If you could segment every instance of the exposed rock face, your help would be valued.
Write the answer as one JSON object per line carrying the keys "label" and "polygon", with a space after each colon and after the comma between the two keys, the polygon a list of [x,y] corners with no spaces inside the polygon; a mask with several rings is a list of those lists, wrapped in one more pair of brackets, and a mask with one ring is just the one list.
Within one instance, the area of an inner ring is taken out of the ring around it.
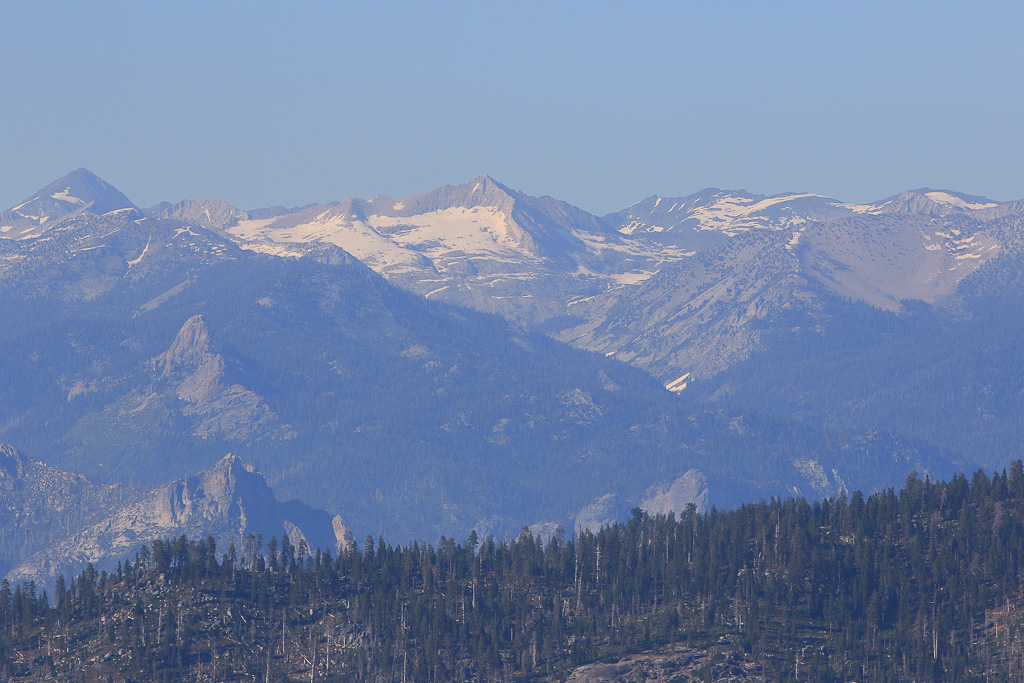
{"label": "exposed rock face", "polygon": [[122,506],[136,500],[140,494],[129,487],[122,485],[96,485],[80,475],[63,472],[24,457],[9,445],[0,443],[0,558],[0,575],[21,558],[80,530]]}
{"label": "exposed rock face", "polygon": [[174,376],[176,372],[187,367],[205,362],[212,356],[209,330],[202,315],[197,315],[188,319],[180,330],[174,341],[165,353],[158,357],[157,362],[162,365],[162,377],[169,378]]}
{"label": "exposed rock face", "polygon": [[706,478],[699,469],[691,469],[668,485],[655,486],[648,490],[639,507],[651,515],[666,515],[672,512],[678,514],[684,511],[690,503],[695,506],[698,512],[707,511],[709,495]]}
{"label": "exposed rock face", "polygon": [[119,561],[132,556],[140,546],[153,540],[185,535],[193,539],[214,535],[223,551],[233,541],[240,548],[248,534],[261,534],[265,542],[272,536],[288,533],[296,544],[302,538],[308,547],[336,550],[351,545],[351,536],[340,518],[295,501],[279,502],[261,474],[234,455],[227,455],[213,467],[195,476],[176,481],[154,490],[135,502],[112,512],[97,522],[76,530],[53,545],[22,560],[7,574],[11,581],[35,580],[39,584],[50,584],[60,574],[76,571],[91,562],[99,569],[109,569]]}
{"label": "exposed rock face", "polygon": [[340,549],[346,550],[354,547],[354,535],[345,525],[340,515],[335,515],[332,521],[332,528],[337,546]]}
{"label": "exposed rock face", "polygon": [[195,224],[205,227],[220,229],[248,218],[248,214],[220,200],[192,200],[186,199],[176,204],[165,207],[154,213],[154,218],[179,220],[183,222]]}
{"label": "exposed rock face", "polygon": [[580,510],[575,517],[575,529],[577,533],[588,531],[594,533],[605,527],[626,519],[629,507],[627,502],[615,494],[609,493],[598,498]]}
{"label": "exposed rock face", "polygon": [[[799,458],[792,461],[792,465],[805,479],[808,486],[814,495],[837,497],[848,490],[846,485],[837,469],[831,469],[831,473],[827,472],[823,466],[817,461],[809,458]],[[799,487],[794,486],[794,493],[798,495],[803,493]]]}
{"label": "exposed rock face", "polygon": [[196,315],[186,321],[168,350],[153,361],[154,370],[160,373],[159,377],[169,383],[177,398],[187,403],[184,414],[196,417],[195,433],[200,436],[218,434],[235,439],[243,439],[264,437],[287,438],[292,435],[291,427],[283,424],[275,413],[257,393],[238,383],[231,383],[227,377],[227,363],[222,355],[216,352],[206,323],[202,315]]}
{"label": "exposed rock face", "polygon": [[[683,475],[669,483],[652,486],[644,493],[638,506],[645,512],[651,515],[666,515],[670,512],[681,513],[691,504],[696,506],[697,511],[702,512],[707,510],[709,501],[709,493],[705,475],[699,469],[690,469]],[[604,527],[626,520],[633,505],[624,497],[609,493],[598,498],[580,510],[575,516],[575,529],[578,534],[584,531],[595,533]]]}
{"label": "exposed rock face", "polygon": [[667,648],[658,654],[644,653],[627,656],[614,663],[599,663],[582,666],[572,671],[566,679],[567,683],[666,683],[673,681],[713,680],[722,683],[761,683],[768,680],[759,664],[746,656],[739,645],[726,639],[718,644],[706,649],[678,645]]}

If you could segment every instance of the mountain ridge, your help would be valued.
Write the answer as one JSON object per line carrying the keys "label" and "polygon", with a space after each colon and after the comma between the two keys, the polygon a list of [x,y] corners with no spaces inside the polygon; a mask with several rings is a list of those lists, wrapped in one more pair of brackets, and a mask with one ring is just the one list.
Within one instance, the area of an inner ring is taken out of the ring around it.
{"label": "mountain ridge", "polygon": [[[0,443],[0,500],[9,508],[19,505],[36,519],[4,524],[7,534],[25,535],[33,546],[4,552],[6,578],[14,584],[34,580],[40,587],[51,586],[58,576],[76,573],[90,563],[98,570],[113,570],[118,561],[126,559],[150,542],[184,534],[194,539],[214,536],[225,552],[230,542],[241,550],[248,534],[259,534],[266,540],[288,534],[294,544],[337,551],[352,544],[351,534],[339,516],[320,511],[294,500],[282,503],[275,496],[260,472],[237,456],[228,454],[208,469],[147,492],[94,484],[81,475],[62,472],[21,456],[13,447]],[[54,482],[70,490],[101,490],[102,496],[63,496],[64,503],[92,507],[90,514],[76,521],[61,515]],[[12,499],[12,486],[26,492],[20,500]],[[17,466],[13,475],[9,466],[15,462]]]}
{"label": "mountain ridge", "polygon": [[[678,507],[688,494],[702,504],[733,505],[749,498],[798,490],[813,495],[898,483],[909,468],[947,473],[954,465],[943,449],[888,433],[873,441],[854,431],[832,432],[789,422],[772,421],[723,405],[692,405],[679,401],[651,376],[616,360],[569,347],[511,321],[404,292],[341,249],[323,241],[289,247],[287,258],[260,252],[217,231],[177,220],[81,214],[50,231],[48,239],[0,240],[0,315],[11,323],[0,331],[0,371],[8,378],[0,402],[1,434],[54,466],[83,473],[100,482],[122,481],[143,489],[207,468],[226,452],[237,452],[265,472],[274,491],[341,514],[356,527],[405,539],[466,532],[515,533],[525,524],[572,527],[586,507],[610,493],[626,509],[656,495]],[[673,485],[689,471],[706,485]]]}
{"label": "mountain ridge", "polygon": [[[913,211],[915,205],[912,199],[924,196],[932,202],[965,211],[981,211],[1005,207],[1018,207],[1024,199],[1000,201],[947,189],[916,188],[865,204],[848,203],[841,200],[814,193],[787,192],[773,195],[751,193],[745,190],[708,187],[691,194],[671,196],[654,194],[643,198],[623,209],[599,216],[549,196],[533,197],[506,185],[486,174],[482,174],[465,183],[443,186],[416,194],[393,198],[381,195],[368,199],[349,199],[314,203],[308,206],[287,208],[282,206],[243,210],[219,199],[184,199],[175,203],[161,202],[144,212],[156,218],[197,219],[189,214],[189,209],[200,208],[200,213],[212,204],[232,214],[228,219],[241,218],[240,214],[255,214],[253,218],[267,218],[266,213],[284,215],[311,208],[336,206],[346,202],[354,202],[380,210],[390,206],[392,211],[405,216],[416,215],[417,211],[432,211],[458,204],[466,206],[495,206],[491,202],[508,203],[518,199],[539,202],[552,202],[569,207],[569,211],[604,220],[621,214],[652,200],[684,204],[717,196],[747,200],[786,200],[804,197],[822,199],[841,207],[880,207],[891,205],[886,211]],[[122,208],[141,210],[117,189],[85,168],[79,168],[46,185],[22,203],[0,213],[3,217],[24,208],[51,190],[59,194],[59,186],[73,184],[89,188],[103,200],[93,213],[103,213]],[[63,202],[82,205],[97,199],[71,195]],[[223,220],[207,218],[214,227],[225,227]],[[405,206],[397,210],[393,207],[399,201]]]}

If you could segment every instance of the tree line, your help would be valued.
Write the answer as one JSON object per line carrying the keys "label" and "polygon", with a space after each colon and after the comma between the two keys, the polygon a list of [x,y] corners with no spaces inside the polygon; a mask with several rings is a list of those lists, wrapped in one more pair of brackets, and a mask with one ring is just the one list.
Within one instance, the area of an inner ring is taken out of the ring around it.
{"label": "tree line", "polygon": [[564,679],[575,666],[641,652],[660,653],[724,643],[752,662],[764,680],[1020,680],[1024,673],[1020,618],[1024,540],[1024,466],[1017,460],[1007,473],[959,475],[944,483],[911,474],[902,489],[812,502],[798,498],[765,500],[734,509],[651,516],[636,508],[628,521],[568,538],[560,531],[546,539],[525,529],[516,538],[442,538],[435,544],[389,545],[381,537],[335,552],[309,549],[303,539],[248,537],[221,549],[213,538],[155,540],[110,573],[88,567],[77,576],[59,579],[51,596],[31,584],[0,584],[0,673],[6,679],[127,680],[371,680],[412,681]]}

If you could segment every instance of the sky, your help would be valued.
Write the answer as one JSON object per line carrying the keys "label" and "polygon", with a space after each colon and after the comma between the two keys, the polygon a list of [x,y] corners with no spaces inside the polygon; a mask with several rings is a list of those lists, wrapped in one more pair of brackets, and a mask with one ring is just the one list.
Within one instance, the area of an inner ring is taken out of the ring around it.
{"label": "sky", "polygon": [[243,208],[413,194],[486,174],[528,194],[556,196],[597,214],[616,211],[650,195],[683,196],[711,186],[759,193],[812,192],[865,203],[924,186],[1007,200],[1024,198],[1024,40],[1024,2],[720,2],[687,2],[340,2],[59,2],[12,0],[0,4],[0,210],[16,205],[56,178],[78,167],[89,168],[144,207],[166,200],[217,198]]}

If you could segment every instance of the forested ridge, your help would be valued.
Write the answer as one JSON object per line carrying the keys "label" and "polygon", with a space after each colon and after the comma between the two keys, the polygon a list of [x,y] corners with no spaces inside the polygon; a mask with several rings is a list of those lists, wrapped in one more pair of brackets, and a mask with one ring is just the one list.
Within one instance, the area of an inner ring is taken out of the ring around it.
{"label": "forested ridge", "polygon": [[679,680],[705,680],[733,676],[757,680],[847,681],[852,680],[1020,680],[1024,673],[1021,620],[1024,535],[1024,466],[1017,460],[1008,472],[935,482],[911,474],[902,490],[813,502],[800,499],[762,501],[732,510],[649,516],[636,509],[629,521],[567,540],[562,533],[545,540],[525,531],[511,539],[476,538],[394,546],[369,536],[361,549],[310,553],[302,540],[249,538],[221,549],[210,539],[175,538],[151,543],[111,574],[88,569],[58,584],[50,596],[31,585],[0,585],[0,678],[79,680],[563,680],[580,665],[648,651],[653,656],[687,648],[716,653],[698,668],[679,668]]}

